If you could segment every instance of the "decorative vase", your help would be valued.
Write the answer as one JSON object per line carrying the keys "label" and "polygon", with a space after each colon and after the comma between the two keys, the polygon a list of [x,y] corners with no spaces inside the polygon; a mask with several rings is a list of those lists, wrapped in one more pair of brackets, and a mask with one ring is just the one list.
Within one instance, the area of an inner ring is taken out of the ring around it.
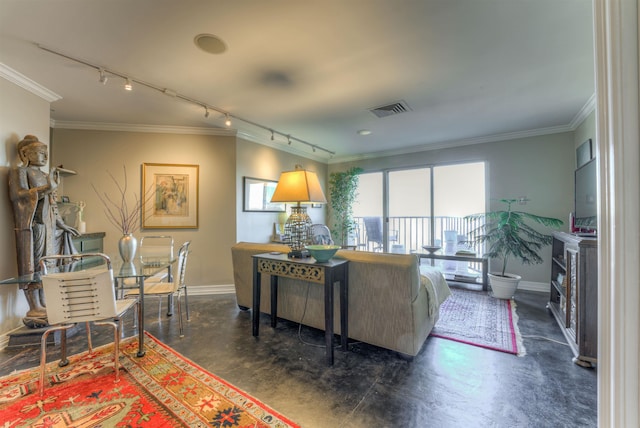
{"label": "decorative vase", "polygon": [[502,276],[495,273],[489,273],[488,275],[493,297],[500,299],[511,299],[515,293],[522,276],[512,274],[506,274]]}
{"label": "decorative vase", "polygon": [[118,247],[120,255],[124,262],[127,263],[131,262],[134,258],[137,250],[137,239],[133,236],[134,235],[130,233],[122,236],[118,243]]}

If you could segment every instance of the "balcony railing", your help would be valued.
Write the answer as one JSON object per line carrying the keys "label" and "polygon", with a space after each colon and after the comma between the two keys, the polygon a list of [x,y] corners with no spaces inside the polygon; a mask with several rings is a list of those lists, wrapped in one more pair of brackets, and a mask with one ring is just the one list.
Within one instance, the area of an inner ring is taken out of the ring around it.
{"label": "balcony railing", "polygon": [[[389,217],[389,224],[390,237],[396,237],[395,241],[389,241],[388,251],[393,251],[395,246],[395,251],[407,253],[424,251],[422,247],[426,245],[434,245],[445,246],[445,231],[455,231],[459,237],[456,242],[460,240],[471,241],[475,238],[474,232],[481,223],[481,220],[475,220],[458,217],[439,216],[435,217]],[[379,246],[368,241],[366,229],[364,223],[364,217],[356,217],[357,226],[356,237],[356,243],[357,249],[373,251]],[[470,242],[465,245],[478,254],[482,254],[482,249]],[[431,225],[434,224],[433,235]]]}

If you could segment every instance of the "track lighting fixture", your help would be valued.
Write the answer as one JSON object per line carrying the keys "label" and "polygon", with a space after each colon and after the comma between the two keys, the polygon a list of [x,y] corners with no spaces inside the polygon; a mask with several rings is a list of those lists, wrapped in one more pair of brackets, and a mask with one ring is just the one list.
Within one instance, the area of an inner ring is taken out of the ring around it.
{"label": "track lighting fixture", "polygon": [[99,71],[99,82],[103,84],[104,85],[106,84],[108,79],[105,73],[104,69],[100,68]]}
{"label": "track lighting fixture", "polygon": [[278,131],[245,118],[236,115],[232,115],[226,111],[217,107],[207,104],[203,102],[181,94],[171,89],[159,86],[149,82],[129,77],[123,73],[85,61],[57,51],[36,43],[38,48],[50,53],[92,68],[99,71],[99,82],[103,84],[107,83],[107,74],[121,78],[125,81],[124,89],[128,91],[132,91],[132,82],[145,87],[155,90],[173,98],[176,98],[201,107],[205,108],[205,118],[208,118],[211,110],[225,115],[225,124],[227,127],[231,125],[231,118],[238,120],[244,123],[267,131],[271,133],[271,141],[275,141],[275,133],[287,139],[288,145],[291,145],[294,140],[298,143],[311,147],[314,153],[318,149],[332,156],[336,153],[329,150],[306,141]]}

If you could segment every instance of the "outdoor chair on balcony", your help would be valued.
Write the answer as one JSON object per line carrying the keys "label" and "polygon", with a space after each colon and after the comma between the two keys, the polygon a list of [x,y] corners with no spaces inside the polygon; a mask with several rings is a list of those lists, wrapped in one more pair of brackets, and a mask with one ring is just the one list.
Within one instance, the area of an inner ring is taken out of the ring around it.
{"label": "outdoor chair on balcony", "polygon": [[334,243],[329,229],[326,225],[322,224],[313,224],[311,227],[311,236],[312,244],[316,245],[320,244],[321,245],[333,245]]}
{"label": "outdoor chair on balcony", "polygon": [[[384,246],[382,222],[382,217],[364,217],[364,222],[366,233],[366,237],[367,249],[374,252],[383,250]],[[398,232],[394,230],[389,230],[389,242],[398,242]]]}

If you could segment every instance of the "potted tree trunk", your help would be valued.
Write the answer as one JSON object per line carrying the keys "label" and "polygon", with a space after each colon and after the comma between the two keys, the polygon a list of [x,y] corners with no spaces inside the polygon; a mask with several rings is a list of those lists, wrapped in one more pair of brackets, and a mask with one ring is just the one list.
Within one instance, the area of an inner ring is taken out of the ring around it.
{"label": "potted tree trunk", "polygon": [[356,228],[356,224],[353,218],[353,204],[358,195],[359,175],[363,169],[356,167],[352,167],[346,171],[340,172],[334,172],[330,174],[329,183],[329,187],[331,211],[331,230],[334,241],[343,248],[348,248],[350,244],[349,240]]}
{"label": "potted tree trunk", "polygon": [[531,226],[528,222],[556,229],[564,223],[560,220],[555,218],[540,216],[526,212],[512,210],[512,204],[518,201],[517,199],[501,199],[502,203],[506,204],[506,209],[467,216],[467,219],[483,220],[483,224],[472,232],[472,242],[487,245],[486,257],[502,260],[500,272],[493,272],[489,274],[489,281],[494,298],[510,299],[514,295],[521,277],[517,275],[506,271],[507,261],[511,258],[519,259],[522,264],[538,264],[544,262],[539,252],[543,247],[551,244],[553,239],[552,235],[542,233]]}

